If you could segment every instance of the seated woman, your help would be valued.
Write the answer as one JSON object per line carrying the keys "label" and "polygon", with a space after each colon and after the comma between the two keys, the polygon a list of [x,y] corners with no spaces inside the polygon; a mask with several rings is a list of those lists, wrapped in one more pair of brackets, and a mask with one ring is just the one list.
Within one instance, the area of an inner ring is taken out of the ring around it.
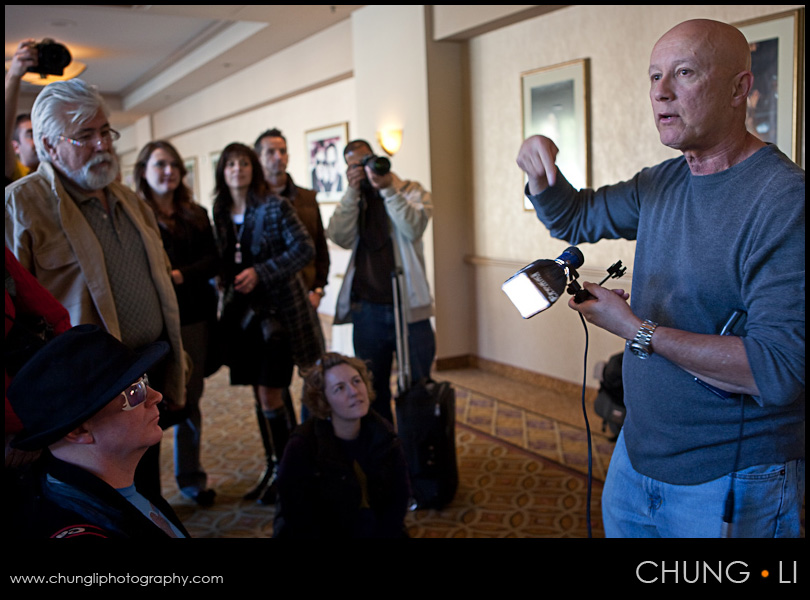
{"label": "seated woman", "polygon": [[389,423],[370,409],[373,391],[366,366],[360,359],[328,352],[304,377],[303,399],[312,416],[292,434],[280,465],[278,481],[279,503],[273,536],[285,538],[390,538],[407,537],[404,524],[410,497],[410,488],[406,463],[399,439]]}

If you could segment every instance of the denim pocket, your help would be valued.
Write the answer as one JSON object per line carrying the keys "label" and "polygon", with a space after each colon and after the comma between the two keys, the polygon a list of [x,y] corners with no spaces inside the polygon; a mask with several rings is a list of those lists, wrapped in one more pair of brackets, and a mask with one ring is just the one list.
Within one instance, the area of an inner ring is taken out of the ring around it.
{"label": "denim pocket", "polygon": [[748,481],[752,482],[773,480],[785,477],[786,467],[786,463],[775,463],[777,464],[760,465],[756,465],[736,472],[734,476],[737,481]]}

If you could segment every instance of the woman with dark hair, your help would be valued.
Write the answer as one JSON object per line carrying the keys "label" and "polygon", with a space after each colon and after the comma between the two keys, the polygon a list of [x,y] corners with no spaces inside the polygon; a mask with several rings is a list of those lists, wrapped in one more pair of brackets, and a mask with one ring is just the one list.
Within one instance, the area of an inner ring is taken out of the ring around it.
{"label": "woman with dark hair", "polygon": [[207,476],[200,463],[200,450],[202,418],[200,408],[200,401],[204,388],[204,370],[209,342],[210,327],[216,316],[217,294],[210,281],[218,272],[218,254],[210,221],[205,209],[193,201],[192,193],[183,182],[186,172],[182,159],[176,149],[166,141],[153,141],[144,146],[137,159],[134,174],[137,192],[155,213],[161,234],[163,244],[172,266],[171,276],[179,305],[184,349],[192,358],[193,369],[186,387],[186,408],[178,415],[164,415],[163,421],[167,426],[177,422],[175,433],[175,478],[182,493],[204,507],[213,504],[215,492],[207,487]]}
{"label": "woman with dark hair", "polygon": [[216,170],[216,187],[213,214],[218,245],[223,259],[221,276],[224,294],[221,324],[226,333],[225,362],[230,368],[231,385],[249,385],[253,387],[260,432],[265,450],[266,468],[257,486],[244,497],[266,503],[275,503],[275,482],[276,464],[281,457],[295,419],[284,404],[283,392],[290,384],[294,365],[304,369],[314,364],[324,351],[324,342],[317,316],[309,300],[299,272],[314,256],[313,242],[289,201],[269,193],[258,158],[252,149],[245,145],[234,143],[223,149]]}
{"label": "woman with dark hair", "polygon": [[329,352],[304,374],[303,402],[313,415],[292,434],[280,466],[278,484],[279,500],[274,529],[274,537],[305,538],[406,538],[404,522],[410,498],[410,489],[407,466],[400,442],[389,422],[370,409],[374,394],[369,372],[363,360]]}

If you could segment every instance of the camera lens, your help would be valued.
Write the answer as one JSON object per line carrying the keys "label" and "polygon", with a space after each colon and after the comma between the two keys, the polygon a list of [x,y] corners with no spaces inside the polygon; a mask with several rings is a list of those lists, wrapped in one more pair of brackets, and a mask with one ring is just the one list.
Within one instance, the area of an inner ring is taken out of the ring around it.
{"label": "camera lens", "polygon": [[391,168],[391,163],[387,158],[373,155],[370,155],[363,159],[362,164],[365,167],[369,167],[374,174],[381,176],[388,174]]}

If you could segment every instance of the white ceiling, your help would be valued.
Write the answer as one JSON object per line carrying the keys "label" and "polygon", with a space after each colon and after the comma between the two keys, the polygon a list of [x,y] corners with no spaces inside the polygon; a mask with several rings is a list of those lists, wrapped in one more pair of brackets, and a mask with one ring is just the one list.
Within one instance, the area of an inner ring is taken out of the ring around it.
{"label": "white ceiling", "polygon": [[[112,121],[119,127],[128,125],[141,116],[171,104],[229,75],[347,18],[361,5],[5,5],[5,55],[8,62],[21,40],[51,38],[68,46],[75,60],[87,63],[87,69],[80,77],[98,86],[110,103],[113,113]],[[25,83],[20,102],[20,110],[30,105],[39,87]]]}

